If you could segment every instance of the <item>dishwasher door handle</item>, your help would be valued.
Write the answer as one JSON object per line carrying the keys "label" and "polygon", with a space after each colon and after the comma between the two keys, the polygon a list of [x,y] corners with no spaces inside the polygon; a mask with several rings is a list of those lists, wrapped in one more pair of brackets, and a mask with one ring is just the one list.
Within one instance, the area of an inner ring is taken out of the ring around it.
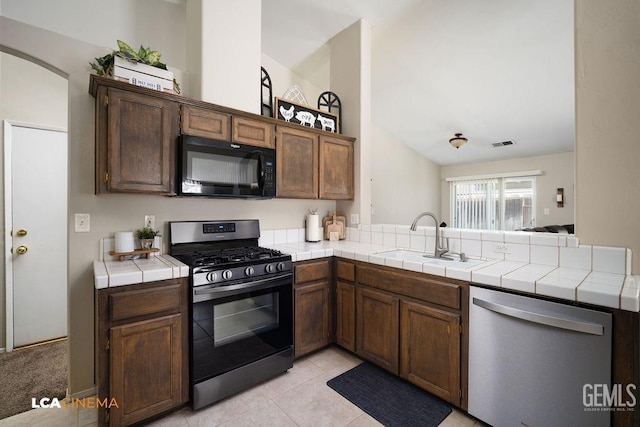
{"label": "dishwasher door handle", "polygon": [[604,326],[599,324],[577,321],[528,311],[484,300],[474,297],[473,304],[491,311],[512,317],[535,323],[568,330],[600,336],[604,335]]}

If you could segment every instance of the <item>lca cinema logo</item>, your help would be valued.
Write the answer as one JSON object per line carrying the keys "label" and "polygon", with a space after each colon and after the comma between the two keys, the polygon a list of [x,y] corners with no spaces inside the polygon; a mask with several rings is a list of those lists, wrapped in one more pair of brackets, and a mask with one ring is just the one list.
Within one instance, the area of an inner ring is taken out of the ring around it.
{"label": "lca cinema logo", "polygon": [[597,412],[602,411],[634,411],[637,402],[636,395],[636,384],[614,384],[610,386],[607,384],[585,384],[583,387],[583,400],[584,410]]}
{"label": "lca cinema logo", "polygon": [[106,398],[100,399],[96,397],[78,398],[65,398],[61,400],[55,397],[53,398],[44,397],[39,399],[35,398],[31,398],[32,409],[42,408],[47,409],[85,408],[94,409],[103,407],[106,408],[119,408],[116,398]]}

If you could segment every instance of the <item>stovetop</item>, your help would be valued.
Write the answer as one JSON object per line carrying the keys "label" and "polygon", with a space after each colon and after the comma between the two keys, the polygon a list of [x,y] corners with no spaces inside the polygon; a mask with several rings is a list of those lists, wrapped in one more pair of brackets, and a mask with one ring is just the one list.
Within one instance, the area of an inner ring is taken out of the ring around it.
{"label": "stovetop", "polygon": [[186,264],[192,267],[220,267],[220,268],[243,264],[248,265],[255,263],[269,261],[277,261],[282,258],[288,256],[277,250],[260,247],[241,247],[239,248],[230,248],[210,250],[199,251],[177,255],[173,255]]}

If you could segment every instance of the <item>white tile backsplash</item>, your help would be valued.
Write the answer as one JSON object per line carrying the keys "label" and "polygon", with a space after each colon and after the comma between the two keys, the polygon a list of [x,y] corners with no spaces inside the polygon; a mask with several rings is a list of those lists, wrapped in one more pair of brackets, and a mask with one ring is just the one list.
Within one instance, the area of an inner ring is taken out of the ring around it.
{"label": "white tile backsplash", "polygon": [[557,246],[547,246],[535,245],[531,244],[530,247],[530,262],[534,264],[550,265],[555,266],[559,266],[559,255]]}
{"label": "white tile backsplash", "polygon": [[409,248],[411,244],[410,241],[410,236],[407,234],[396,234],[396,246],[400,248]]}
{"label": "white tile backsplash", "polygon": [[530,241],[530,233],[526,232],[506,231],[508,232],[504,232],[504,243],[516,243],[529,245]]}
{"label": "white tile backsplash", "polygon": [[548,233],[533,233],[530,237],[530,244],[533,245],[549,246],[553,246],[557,247],[559,244],[558,236]]}
{"label": "white tile backsplash", "polygon": [[479,230],[461,230],[461,239],[471,240],[475,240],[478,241],[482,240],[482,232]]}
{"label": "white tile backsplash", "polygon": [[426,236],[422,235],[411,235],[410,238],[410,249],[413,250],[423,252],[427,251],[426,250]]}
{"label": "white tile backsplash", "polygon": [[514,243],[505,243],[508,249],[506,254],[504,256],[506,260],[511,261],[515,261],[529,263],[530,259],[530,247],[528,244]]}
{"label": "white tile backsplash", "polygon": [[286,230],[287,234],[286,241],[288,243],[294,243],[298,242],[298,237],[299,239],[298,233],[298,229],[288,229]]}
{"label": "white tile backsplash", "polygon": [[[500,241],[488,240],[482,240],[482,252],[481,256],[484,258],[500,259],[501,260],[505,259],[505,253],[495,252],[495,246],[500,243]],[[484,233],[483,236],[484,238]]]}
{"label": "white tile backsplash", "polygon": [[593,263],[592,267],[593,271],[621,274],[625,274],[627,270],[626,267],[626,262],[627,254],[625,248],[608,247],[598,246],[593,246]]}
{"label": "white tile backsplash", "polygon": [[259,244],[260,246],[264,246],[273,245],[274,243],[274,230],[261,230],[261,235],[259,240]]}
{"label": "white tile backsplash", "polygon": [[360,234],[359,238],[359,242],[364,243],[371,243],[371,231],[360,230],[359,234]]}
{"label": "white tile backsplash", "polygon": [[482,240],[470,240],[462,238],[461,241],[461,252],[464,252],[467,256],[476,257],[482,257]]}
{"label": "white tile backsplash", "polygon": [[570,247],[559,247],[559,266],[562,267],[582,269],[587,270],[591,270],[591,259],[592,255],[591,250],[591,246],[587,245],[582,245],[576,248]]}
{"label": "white tile backsplash", "polygon": [[481,233],[482,239],[483,241],[504,242],[504,232],[496,231],[482,231]]}
{"label": "white tile backsplash", "polygon": [[392,247],[396,247],[396,235],[394,231],[394,233],[384,232],[383,235],[383,245],[385,246]]}
{"label": "white tile backsplash", "polygon": [[276,229],[278,230],[274,230],[274,244],[282,244],[287,243],[287,231],[284,229]]}
{"label": "white tile backsplash", "polygon": [[372,231],[371,234],[371,243],[374,244],[379,245],[383,245],[384,243],[383,233],[382,232]]}

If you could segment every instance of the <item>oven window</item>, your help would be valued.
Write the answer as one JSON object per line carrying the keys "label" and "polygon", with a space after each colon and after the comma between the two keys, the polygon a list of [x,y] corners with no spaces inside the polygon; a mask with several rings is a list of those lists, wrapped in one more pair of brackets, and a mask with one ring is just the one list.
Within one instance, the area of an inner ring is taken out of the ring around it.
{"label": "oven window", "polygon": [[187,155],[187,174],[186,179],[201,182],[206,182],[214,184],[234,186],[238,185],[254,188],[258,187],[258,174],[259,162],[257,158],[249,157],[238,157],[206,152],[189,151]]}
{"label": "oven window", "polygon": [[228,302],[213,306],[213,325],[214,345],[219,346],[273,330],[278,328],[279,323],[278,314],[278,293],[271,293],[264,295],[245,298],[241,300]]}
{"label": "oven window", "polygon": [[223,298],[194,303],[192,314],[192,378],[194,382],[203,381],[278,352],[293,345],[292,286],[290,285],[236,295]]}

